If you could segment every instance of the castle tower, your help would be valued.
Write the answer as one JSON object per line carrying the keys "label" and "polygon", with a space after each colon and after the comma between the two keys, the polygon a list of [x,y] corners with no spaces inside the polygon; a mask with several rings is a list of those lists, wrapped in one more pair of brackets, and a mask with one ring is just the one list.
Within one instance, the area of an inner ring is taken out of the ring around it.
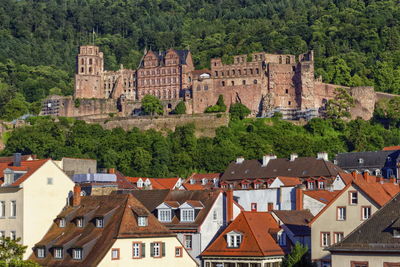
{"label": "castle tower", "polygon": [[314,55],[312,49],[309,53],[303,54],[299,56],[299,63],[298,63],[300,83],[301,101],[300,106],[302,110],[311,109],[315,109],[319,107],[316,101],[315,83],[314,70]]}
{"label": "castle tower", "polygon": [[81,46],[77,59],[76,66],[74,98],[105,98],[105,94],[102,85],[102,76],[104,69],[103,53],[99,51],[99,47],[91,45],[87,46]]}

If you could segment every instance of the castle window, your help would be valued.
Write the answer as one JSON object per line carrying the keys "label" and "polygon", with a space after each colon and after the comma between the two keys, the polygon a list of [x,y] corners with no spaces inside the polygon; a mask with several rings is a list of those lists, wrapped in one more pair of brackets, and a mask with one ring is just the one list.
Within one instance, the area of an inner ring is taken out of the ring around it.
{"label": "castle window", "polygon": [[162,74],[165,74],[165,69],[163,69],[162,72]]}
{"label": "castle window", "polygon": [[85,68],[81,67],[81,73],[84,73],[84,69]]}
{"label": "castle window", "polygon": [[295,72],[295,66],[292,66],[292,71]]}
{"label": "castle window", "polygon": [[160,74],[160,70],[158,68],[157,70],[157,74]]}
{"label": "castle window", "polygon": [[279,64],[282,64],[282,56],[280,56],[279,59]]}
{"label": "castle window", "polygon": [[244,69],[244,75],[247,75],[247,69]]}
{"label": "castle window", "polygon": [[225,86],[225,81],[223,81],[221,82],[222,86]]}
{"label": "castle window", "polygon": [[81,62],[82,66],[84,63],[84,59],[82,57]]}
{"label": "castle window", "polygon": [[241,70],[238,70],[238,75],[241,75]]}
{"label": "castle window", "polygon": [[167,79],[168,83],[171,83],[171,80],[169,76]]}
{"label": "castle window", "polygon": [[162,84],[165,84],[165,78],[162,79]]}
{"label": "castle window", "polygon": [[232,70],[232,75],[235,75],[235,70]]}
{"label": "castle window", "polygon": [[176,73],[176,69],[174,67],[173,71],[174,75]]}
{"label": "castle window", "polygon": [[92,73],[92,67],[89,67],[89,73]]}
{"label": "castle window", "polygon": [[250,71],[250,75],[253,75],[253,69],[249,69]]}
{"label": "castle window", "polygon": [[224,76],[224,72],[221,72],[221,76]]}
{"label": "castle window", "polygon": [[150,75],[150,71],[146,71],[146,75]]}
{"label": "castle window", "polygon": [[145,75],[144,74],[144,71],[141,71],[141,76]]}
{"label": "castle window", "polygon": [[214,66],[217,66],[217,64],[218,63],[214,62]]}
{"label": "castle window", "polygon": [[257,84],[257,80],[256,79],[252,82],[255,84]]}
{"label": "castle window", "polygon": [[291,105],[291,101],[288,101],[288,105],[290,106]]}
{"label": "castle window", "polygon": [[246,80],[242,80],[242,84],[245,85],[246,85]]}
{"label": "castle window", "polygon": [[92,64],[92,59],[90,57],[89,62],[89,64]]}
{"label": "castle window", "polygon": [[227,74],[228,77],[230,75],[230,71],[228,69]]}
{"label": "castle window", "polygon": [[290,64],[290,57],[288,55],[286,58],[286,64]]}
{"label": "castle window", "polygon": [[205,91],[209,90],[208,89],[208,85],[205,85],[204,88]]}
{"label": "castle window", "polygon": [[287,90],[286,88],[285,93],[288,94],[289,92],[288,88]]}
{"label": "castle window", "polygon": [[171,74],[171,69],[168,69],[168,74]]}
{"label": "castle window", "polygon": [[218,71],[215,71],[215,76],[218,77]]}
{"label": "castle window", "polygon": [[176,83],[176,77],[173,77],[173,83]]}
{"label": "castle window", "polygon": [[172,95],[172,94],[170,90],[168,90],[168,99],[171,99]]}
{"label": "castle window", "polygon": [[197,91],[200,91],[201,89],[200,85],[197,86]]}
{"label": "castle window", "polygon": [[160,79],[158,77],[157,82],[157,84],[160,84]]}
{"label": "castle window", "polygon": [[231,85],[234,86],[234,81],[231,81]]}

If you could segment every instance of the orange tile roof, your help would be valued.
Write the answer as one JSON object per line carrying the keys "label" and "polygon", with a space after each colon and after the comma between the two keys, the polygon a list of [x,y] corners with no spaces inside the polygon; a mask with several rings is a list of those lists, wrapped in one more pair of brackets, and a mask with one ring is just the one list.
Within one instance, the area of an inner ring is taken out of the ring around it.
{"label": "orange tile roof", "polygon": [[196,184],[184,183],[183,186],[186,190],[205,190],[205,188],[200,184]]}
{"label": "orange tile roof", "polygon": [[204,179],[202,178],[211,179],[216,178],[220,178],[222,174],[220,173],[208,173],[204,174],[198,173],[194,173],[185,181],[189,182],[191,178],[198,181]]}
{"label": "orange tile roof", "polygon": [[[273,256],[284,256],[284,252],[272,235],[274,233],[280,230],[280,226],[276,222],[271,214],[267,212],[241,212],[233,222],[227,226],[227,227],[209,246],[200,256],[235,256],[239,257],[246,256],[254,257]],[[243,233],[243,239],[239,248],[227,248],[226,234],[232,231]]]}
{"label": "orange tile roof", "polygon": [[24,182],[27,179],[38,169],[50,159],[40,159],[42,160],[37,160],[21,161],[21,166],[17,167],[15,165],[14,167],[12,162],[4,163],[0,163],[0,180],[1,184],[4,183],[4,170],[8,168],[9,169],[16,171],[25,171],[27,172],[20,177],[13,183],[9,186],[17,186]]}
{"label": "orange tile roof", "polygon": [[295,177],[278,176],[279,180],[285,185],[283,186],[295,186],[303,183],[301,181],[299,178]]}
{"label": "orange tile roof", "polygon": [[152,188],[155,189],[174,189],[175,186],[179,179],[180,178],[177,177],[173,178],[149,178],[150,182],[151,180]]}
{"label": "orange tile roof", "polygon": [[311,190],[307,191],[303,191],[303,194],[308,196],[321,202],[327,204],[335,198],[335,196],[341,192],[341,190],[330,191],[326,190]]}
{"label": "orange tile roof", "polygon": [[383,150],[386,151],[396,150],[400,150],[400,146],[387,146],[389,147],[384,147]]}

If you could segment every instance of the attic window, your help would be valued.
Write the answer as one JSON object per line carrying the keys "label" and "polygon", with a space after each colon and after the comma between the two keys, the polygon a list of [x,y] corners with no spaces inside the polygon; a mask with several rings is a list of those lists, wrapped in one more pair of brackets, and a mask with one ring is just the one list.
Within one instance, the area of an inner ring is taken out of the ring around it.
{"label": "attic window", "polygon": [[79,217],[81,218],[77,218],[76,221],[76,226],[82,228],[83,226],[83,218]]}
{"label": "attic window", "polygon": [[38,247],[36,250],[36,254],[37,258],[45,258],[46,254],[45,256],[45,248],[43,247]]}
{"label": "attic window", "polygon": [[54,251],[54,258],[57,259],[62,259],[63,257],[63,248],[55,248]]}
{"label": "attic window", "polygon": [[227,236],[227,244],[229,248],[239,248],[242,241],[242,234],[237,232],[231,231],[233,232],[228,233]]}
{"label": "attic window", "polygon": [[72,251],[72,255],[74,260],[81,260],[82,258],[82,249],[80,248],[74,248]]}
{"label": "attic window", "polygon": [[400,229],[399,228],[395,228],[394,230],[393,228],[393,237],[398,238],[400,238]]}
{"label": "attic window", "polygon": [[360,158],[358,159],[358,163],[363,164],[364,163],[364,159]]}
{"label": "attic window", "polygon": [[193,222],[194,220],[194,209],[181,209],[181,221],[184,222]]}
{"label": "attic window", "polygon": [[171,222],[171,210],[169,209],[158,209],[158,218],[160,222]]}
{"label": "attic window", "polygon": [[65,218],[61,218],[59,221],[59,226],[60,228],[64,228],[66,226],[66,222]]}
{"label": "attic window", "polygon": [[190,184],[195,184],[196,183],[195,179],[190,179]]}
{"label": "attic window", "polygon": [[138,226],[143,227],[148,225],[148,220],[147,216],[139,216],[138,219]]}
{"label": "attic window", "polygon": [[103,228],[104,226],[104,219],[102,218],[96,218],[96,227],[99,228]]}

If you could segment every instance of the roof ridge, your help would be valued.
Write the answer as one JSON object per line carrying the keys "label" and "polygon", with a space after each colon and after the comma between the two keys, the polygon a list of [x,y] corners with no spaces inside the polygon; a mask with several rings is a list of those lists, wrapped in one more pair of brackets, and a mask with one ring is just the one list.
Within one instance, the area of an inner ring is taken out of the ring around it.
{"label": "roof ridge", "polygon": [[[243,216],[253,236],[256,242],[259,249],[262,254],[263,255],[264,255],[263,251],[261,247],[257,238],[256,237],[255,233],[254,233],[252,228],[249,223],[246,216],[245,215],[246,212],[242,212],[243,214]],[[267,234],[269,234],[268,231]]]}

